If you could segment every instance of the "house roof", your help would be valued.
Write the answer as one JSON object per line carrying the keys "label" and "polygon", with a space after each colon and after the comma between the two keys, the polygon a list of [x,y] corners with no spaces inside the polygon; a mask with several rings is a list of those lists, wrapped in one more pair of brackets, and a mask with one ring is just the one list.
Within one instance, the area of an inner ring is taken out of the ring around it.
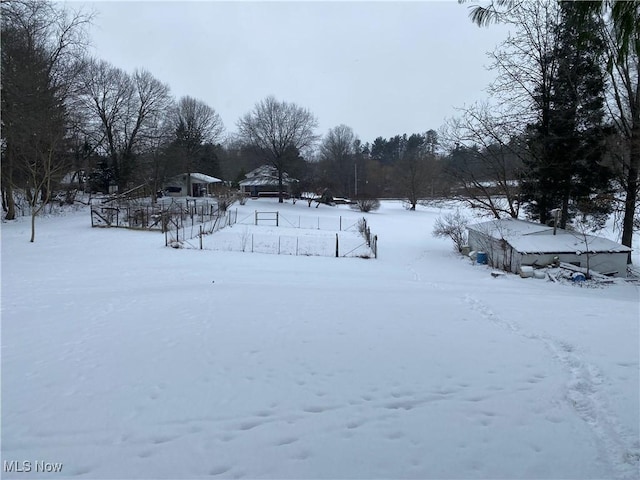
{"label": "house roof", "polygon": [[[278,173],[276,168],[271,165],[263,165],[246,174],[246,178],[238,183],[241,186],[255,186],[278,185]],[[292,178],[285,172],[283,172],[283,184],[287,185],[298,180]]]}
{"label": "house roof", "polygon": [[469,226],[468,230],[473,230],[498,240],[504,239],[516,250],[521,253],[561,253],[592,252],[610,252],[614,253],[631,252],[630,248],[608,239],[591,235],[584,235],[578,232],[571,232],[561,229],[557,229],[557,235],[552,235],[553,227],[526,221],[510,218],[498,219]]}
{"label": "house roof", "polygon": [[202,173],[192,173],[190,174],[192,181],[197,180],[201,183],[218,183],[222,182],[222,180]]}
{"label": "house roof", "polygon": [[190,175],[192,183],[208,183],[206,184],[215,183],[219,183],[223,180],[201,173],[183,173],[173,177],[170,181],[181,181],[185,180],[187,175]]}

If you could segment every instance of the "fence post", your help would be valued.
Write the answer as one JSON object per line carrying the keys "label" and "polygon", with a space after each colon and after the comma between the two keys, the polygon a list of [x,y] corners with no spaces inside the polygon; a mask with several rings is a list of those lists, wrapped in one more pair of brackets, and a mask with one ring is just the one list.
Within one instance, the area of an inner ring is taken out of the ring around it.
{"label": "fence post", "polygon": [[339,219],[339,230],[342,231],[342,216],[340,216]]}
{"label": "fence post", "polygon": [[201,224],[199,227],[199,238],[200,250],[204,249],[203,248],[203,227]]}
{"label": "fence post", "polygon": [[377,250],[377,244],[378,238],[376,234],[374,237],[374,258],[378,259]]}
{"label": "fence post", "polygon": [[255,214],[255,225],[258,225],[258,213],[256,209]]}
{"label": "fence post", "polygon": [[339,256],[339,238],[337,232],[336,235],[336,242],[335,257],[338,258]]}
{"label": "fence post", "polygon": [[299,237],[296,236],[296,256],[298,256],[298,255],[299,247],[298,249],[299,241]]}
{"label": "fence post", "polygon": [[279,213],[280,212],[276,211],[276,227],[280,226],[279,225]]}
{"label": "fence post", "polygon": [[253,254],[254,250],[254,236],[252,232],[251,239],[251,251]]}
{"label": "fence post", "polygon": [[165,247],[168,246],[168,233],[167,235],[168,229],[165,229]]}

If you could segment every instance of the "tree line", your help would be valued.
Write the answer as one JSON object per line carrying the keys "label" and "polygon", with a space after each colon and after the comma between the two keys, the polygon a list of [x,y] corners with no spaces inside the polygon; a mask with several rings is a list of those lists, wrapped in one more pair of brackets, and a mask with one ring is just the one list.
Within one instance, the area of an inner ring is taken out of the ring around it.
{"label": "tree line", "polygon": [[236,131],[229,135],[214,108],[190,96],[174,99],[168,86],[143,68],[130,72],[86,54],[87,32],[92,15],[66,9],[59,3],[31,0],[2,1],[2,202],[6,220],[15,218],[15,194],[24,194],[31,207],[32,219],[70,173],[83,188],[98,192],[120,191],[143,187],[153,197],[171,176],[186,172],[203,172],[237,185],[247,172],[267,162],[276,168],[281,185],[284,172],[299,180],[298,192],[326,192],[335,197],[400,197],[413,210],[422,198],[455,196],[497,217],[523,215],[544,223],[557,220],[564,228],[578,212],[598,224],[612,214],[620,216],[623,243],[629,247],[637,222],[640,110],[638,54],[639,2],[594,2],[500,1],[472,7],[472,20],[482,25],[497,21],[512,25],[512,34],[489,54],[496,77],[485,100],[463,109],[440,128],[362,142],[349,125],[338,125],[319,136],[317,118],[306,108],[268,96],[236,122]]}

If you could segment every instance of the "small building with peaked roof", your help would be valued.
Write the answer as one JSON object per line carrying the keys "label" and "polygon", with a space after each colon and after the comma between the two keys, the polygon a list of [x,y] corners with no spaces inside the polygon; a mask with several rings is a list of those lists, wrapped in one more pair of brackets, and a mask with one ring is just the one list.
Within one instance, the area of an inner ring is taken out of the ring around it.
{"label": "small building with peaked roof", "polygon": [[205,174],[204,173],[183,173],[170,178],[165,184],[165,192],[170,196],[186,196],[201,197],[213,193],[213,186],[222,183],[222,180]]}
{"label": "small building with peaked roof", "polygon": [[582,268],[588,267],[592,270],[602,274],[623,277],[627,277],[627,260],[630,248],[608,239],[601,237],[557,228],[512,218],[504,218],[468,226],[468,244],[471,250],[486,253],[489,265],[504,270],[518,273],[521,266],[543,267],[559,262],[569,263]]}
{"label": "small building with peaked roof", "polygon": [[[240,181],[239,185],[243,193],[252,197],[265,196],[278,196],[279,186],[278,170],[273,165],[263,165],[255,169],[245,175],[245,179]],[[284,171],[282,179],[284,194],[292,194],[292,186],[299,181],[292,178]]]}

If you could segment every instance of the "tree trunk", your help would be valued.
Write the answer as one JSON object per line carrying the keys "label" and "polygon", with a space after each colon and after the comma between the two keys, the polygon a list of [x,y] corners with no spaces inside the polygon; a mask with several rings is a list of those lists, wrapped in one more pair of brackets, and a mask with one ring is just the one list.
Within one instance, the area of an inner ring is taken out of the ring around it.
{"label": "tree trunk", "polygon": [[32,207],[31,220],[31,235],[30,242],[34,244],[35,238],[35,218],[37,214],[37,212],[34,207],[33,209]]}
{"label": "tree trunk", "polygon": [[566,193],[563,197],[560,223],[559,227],[565,230],[568,222],[569,214],[569,197]]}
{"label": "tree trunk", "polygon": [[12,184],[8,182],[2,186],[3,194],[3,203],[6,207],[6,211],[5,220],[13,220],[16,218],[15,201],[13,194],[13,189]]}
{"label": "tree trunk", "polygon": [[[640,135],[636,138],[632,138],[632,143],[631,147],[629,168],[626,189],[625,210],[623,220],[622,244],[628,247],[632,248],[632,244],[636,204],[638,193],[638,179],[640,167]],[[631,254],[628,255],[628,263],[631,263]]]}
{"label": "tree trunk", "polygon": [[278,188],[279,192],[278,193],[279,203],[283,203],[283,173],[281,168],[279,168],[278,171]]}

